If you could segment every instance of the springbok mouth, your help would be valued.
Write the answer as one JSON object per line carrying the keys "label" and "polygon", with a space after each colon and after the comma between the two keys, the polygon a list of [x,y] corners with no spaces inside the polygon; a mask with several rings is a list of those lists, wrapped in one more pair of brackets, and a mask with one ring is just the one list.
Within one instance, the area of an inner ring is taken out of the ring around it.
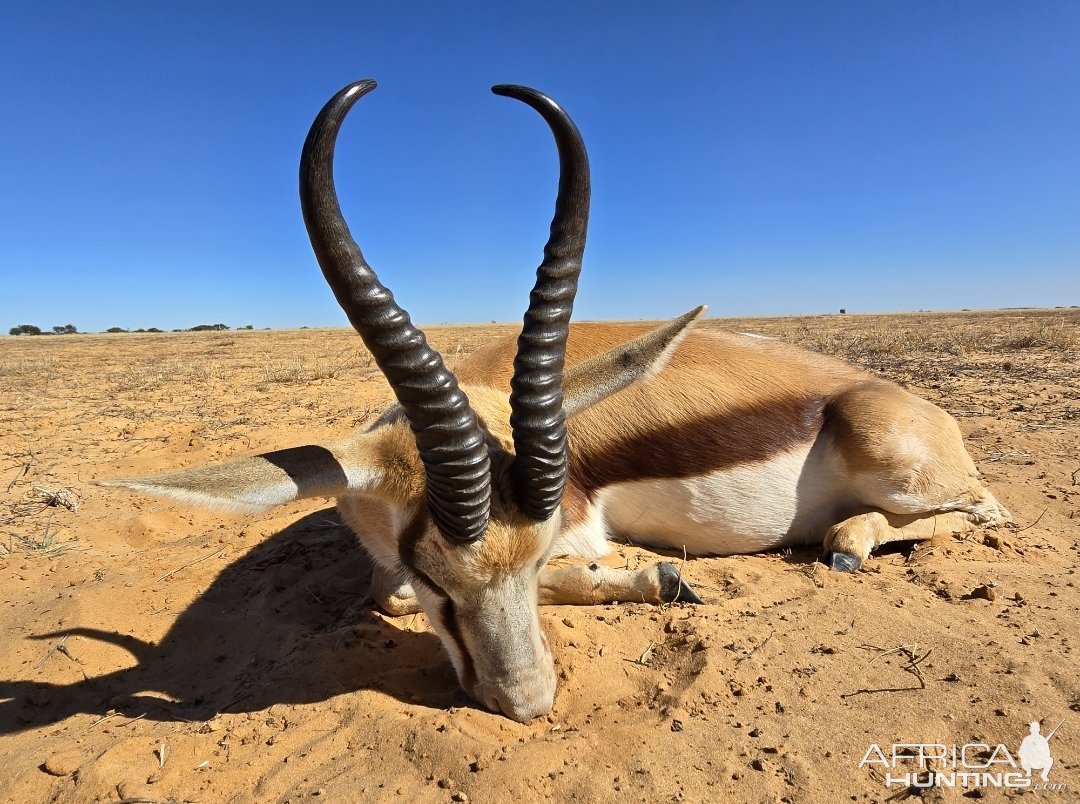
{"label": "springbok mouth", "polygon": [[553,706],[554,693],[542,696],[538,699],[528,700],[514,700],[524,696],[516,695],[511,691],[504,692],[497,690],[491,690],[479,685],[474,694],[475,699],[483,704],[489,711],[500,714],[517,722],[526,723],[549,713]]}

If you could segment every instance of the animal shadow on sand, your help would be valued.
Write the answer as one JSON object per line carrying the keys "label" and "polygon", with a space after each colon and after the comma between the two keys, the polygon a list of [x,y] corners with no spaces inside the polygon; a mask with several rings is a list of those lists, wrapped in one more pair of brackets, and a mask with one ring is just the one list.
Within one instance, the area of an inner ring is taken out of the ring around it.
{"label": "animal shadow on sand", "polygon": [[372,613],[369,591],[372,562],[331,508],[304,517],[231,563],[198,598],[179,615],[164,638],[156,645],[129,635],[96,629],[90,624],[34,637],[55,642],[66,634],[99,640],[124,648],[138,660],[136,665],[66,685],[35,681],[0,681],[0,735],[62,721],[78,712],[104,715],[112,710],[123,715],[165,721],[207,720],[220,712],[254,712],[276,704],[314,703],[363,689],[379,690],[396,699],[435,708],[470,705],[457,683],[453,670],[434,634],[399,629]]}

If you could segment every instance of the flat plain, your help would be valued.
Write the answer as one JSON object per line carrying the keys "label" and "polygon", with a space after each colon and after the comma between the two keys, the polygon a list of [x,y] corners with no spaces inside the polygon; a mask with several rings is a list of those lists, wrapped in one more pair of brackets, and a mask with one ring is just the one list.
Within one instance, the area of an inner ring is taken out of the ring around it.
{"label": "flat plain", "polygon": [[[556,656],[560,685],[552,714],[526,725],[478,709],[466,698],[424,617],[390,618],[375,610],[368,595],[369,563],[326,500],[305,500],[254,518],[211,513],[94,484],[97,479],[157,471],[327,439],[366,425],[391,395],[356,335],[346,330],[249,331],[0,338],[0,799],[16,802],[519,801],[886,801],[916,795],[865,758],[871,745],[1005,743],[1014,757],[1030,721],[1066,722],[1050,741],[1056,761],[1049,781],[1069,787],[1039,792],[1045,801],[1068,800],[1080,787],[1080,592],[1080,310],[1057,309],[707,320],[701,326],[764,334],[848,359],[931,400],[958,418],[970,454],[1016,522],[962,537],[947,533],[873,557],[854,575],[835,574],[817,563],[817,550],[677,561],[705,602],[702,606],[633,604],[545,608],[541,616]],[[452,363],[514,326],[433,326],[428,335]],[[656,557],[633,545],[617,544],[608,562],[630,566]],[[964,801],[962,788],[922,792],[923,801]],[[918,768],[901,758],[898,772]]]}

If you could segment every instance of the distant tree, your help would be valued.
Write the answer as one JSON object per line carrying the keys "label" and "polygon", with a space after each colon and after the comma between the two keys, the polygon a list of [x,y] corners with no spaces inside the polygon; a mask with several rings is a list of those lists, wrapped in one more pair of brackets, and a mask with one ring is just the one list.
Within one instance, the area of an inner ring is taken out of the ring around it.
{"label": "distant tree", "polygon": [[162,329],[154,327],[152,327],[145,330],[148,333],[162,333],[163,331]]}
{"label": "distant tree", "polygon": [[189,331],[195,332],[204,331],[224,331],[230,329],[227,325],[219,323],[217,324],[202,324],[191,327]]}
{"label": "distant tree", "polygon": [[110,334],[121,333],[127,333],[129,330],[119,327],[110,327],[105,332]]}
{"label": "distant tree", "polygon": [[241,329],[246,330],[254,330],[253,325],[248,325],[241,327]]}
{"label": "distant tree", "polygon": [[844,308],[840,308],[839,313],[842,315],[846,314],[846,309]]}
{"label": "distant tree", "polygon": [[9,329],[9,334],[14,336],[21,335],[39,335],[43,333],[40,328],[34,325],[28,324],[22,324]]}
{"label": "distant tree", "polygon": [[67,324],[62,326],[53,326],[52,329],[54,334],[62,335],[63,334],[77,334],[78,330],[73,324]]}

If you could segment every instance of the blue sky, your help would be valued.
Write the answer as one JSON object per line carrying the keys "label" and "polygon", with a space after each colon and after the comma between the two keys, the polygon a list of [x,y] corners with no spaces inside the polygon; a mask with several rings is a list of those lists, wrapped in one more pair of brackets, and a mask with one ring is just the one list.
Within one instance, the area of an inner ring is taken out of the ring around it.
{"label": "blue sky", "polygon": [[419,322],[520,320],[550,220],[557,178],[554,145],[540,118],[522,104],[489,94],[494,83],[525,83],[551,94],[573,115],[585,137],[593,167],[593,217],[576,314],[581,319],[661,317],[707,302],[716,316],[1080,304],[1080,4],[1074,2],[564,2],[550,2],[6,3],[0,11],[0,177],[0,330],[16,324],[176,328],[202,323],[282,327],[346,325],[310,253],[297,203],[297,160],[308,126],[325,99],[354,78],[374,77],[381,85],[353,110],[341,135],[336,172],[343,208],[369,261]]}

